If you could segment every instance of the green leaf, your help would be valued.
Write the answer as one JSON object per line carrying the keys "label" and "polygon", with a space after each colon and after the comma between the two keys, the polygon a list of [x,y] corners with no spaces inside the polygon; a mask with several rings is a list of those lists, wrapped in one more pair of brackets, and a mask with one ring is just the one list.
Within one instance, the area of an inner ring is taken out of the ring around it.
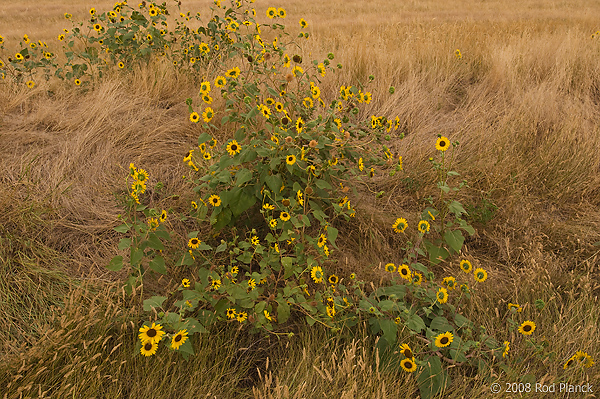
{"label": "green leaf", "polygon": [[160,256],[156,256],[154,259],[149,262],[149,265],[150,269],[158,273],[165,275],[167,274],[167,271],[164,258]]}
{"label": "green leaf", "polygon": [[430,260],[433,264],[437,264],[448,257],[450,254],[446,249],[442,247],[438,247],[427,240],[423,241],[429,255]]}
{"label": "green leaf", "polygon": [[164,250],[164,245],[156,235],[155,233],[150,233],[148,239],[148,246],[153,249],[158,250]]}
{"label": "green leaf", "polygon": [[284,279],[286,279],[290,277],[293,273],[293,258],[291,257],[282,257],[281,262],[284,268],[285,273],[284,274]]}
{"label": "green leaf", "polygon": [[124,233],[128,231],[129,231],[129,226],[127,224],[123,224],[114,228],[114,230],[120,233]]}
{"label": "green leaf", "polygon": [[209,134],[205,132],[203,132],[198,138],[198,145],[200,145],[212,139],[212,136]]}
{"label": "green leaf", "polygon": [[409,316],[406,324],[408,328],[415,332],[419,333],[424,330],[426,326],[422,318],[415,314],[413,314]]}
{"label": "green leaf", "polygon": [[138,248],[132,248],[130,258],[130,262],[132,266],[138,266],[141,261],[143,257],[143,250],[142,250]]}
{"label": "green leaf", "polygon": [[448,231],[444,234],[444,238],[447,244],[457,253],[461,250],[464,243],[465,238],[463,237],[462,232],[461,230],[456,230],[452,231]]}
{"label": "green leaf", "polygon": [[440,393],[450,384],[450,378],[442,368],[441,359],[433,354],[427,360],[420,374],[418,375],[417,380],[421,396],[422,399],[431,399]]}
{"label": "green leaf", "polygon": [[461,203],[455,200],[454,200],[449,204],[448,208],[449,212],[455,213],[454,214],[458,217],[459,217],[463,214],[467,214]]}
{"label": "green leaf", "polygon": [[277,320],[280,324],[284,323],[289,319],[290,313],[290,306],[288,305],[286,300],[282,298],[277,300],[278,305],[277,310]]}
{"label": "green leaf", "polygon": [[328,226],[327,229],[327,237],[330,242],[335,246],[335,241],[338,235],[338,230],[335,228],[331,226]]}
{"label": "green leaf", "polygon": [[316,186],[322,189],[327,190],[331,190],[332,188],[330,184],[326,181],[321,179],[316,179],[315,182]]}
{"label": "green leaf", "polygon": [[236,178],[235,183],[238,187],[240,187],[245,183],[251,180],[253,175],[251,171],[248,169],[244,168],[239,170],[236,174]]}
{"label": "green leaf", "polygon": [[430,325],[431,330],[436,330],[441,332],[445,332],[449,331],[450,332],[454,331],[454,328],[449,324],[448,320],[444,317],[438,316],[433,319]]}
{"label": "green leaf", "polygon": [[146,311],[152,311],[152,308],[159,309],[160,307],[161,309],[164,302],[167,298],[168,297],[158,296],[154,296],[150,298],[143,301],[143,310]]}
{"label": "green leaf", "polygon": [[384,319],[379,322],[380,327],[383,332],[383,336],[389,345],[394,345],[396,341],[397,335],[397,331],[398,325],[393,321],[388,319]]}
{"label": "green leaf", "polygon": [[279,193],[280,190],[282,185],[282,181],[279,175],[275,175],[265,176],[265,181],[270,190],[275,193]]}
{"label": "green leaf", "polygon": [[131,238],[122,238],[119,243],[118,245],[118,249],[121,250],[125,249],[130,247],[131,243]]}
{"label": "green leaf", "polygon": [[473,322],[468,319],[462,315],[457,313],[455,316],[454,320],[456,324],[459,328],[464,327],[473,328]]}
{"label": "green leaf", "polygon": [[123,257],[121,256],[115,256],[106,267],[109,270],[114,271],[118,271],[122,269],[123,265]]}

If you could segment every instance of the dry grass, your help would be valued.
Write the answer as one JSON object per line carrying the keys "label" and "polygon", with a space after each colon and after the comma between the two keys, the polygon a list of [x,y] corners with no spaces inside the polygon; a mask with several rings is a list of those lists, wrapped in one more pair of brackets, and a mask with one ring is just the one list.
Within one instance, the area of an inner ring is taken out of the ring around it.
{"label": "dry grass", "polygon": [[[339,271],[380,280],[379,264],[396,255],[398,242],[389,229],[395,217],[414,217],[436,184],[426,159],[434,154],[432,142],[438,132],[461,143],[455,154],[455,165],[471,186],[461,194],[464,203],[479,207],[486,198],[499,206],[490,223],[476,224],[477,234],[468,241],[463,254],[489,270],[489,287],[464,308],[491,331],[506,331],[505,309],[508,302],[524,303],[542,299],[548,304],[541,312],[530,305],[525,311],[554,350],[552,358],[540,359],[514,336],[506,336],[515,350],[514,376],[498,375],[499,381],[512,382],[529,372],[538,379],[600,380],[596,366],[587,377],[563,373],[561,364],[577,350],[585,350],[596,359],[600,358],[598,296],[600,289],[598,247],[591,245],[600,240],[600,110],[600,41],[589,38],[596,29],[600,5],[579,0],[556,2],[520,1],[327,1],[286,1],[289,24],[295,27],[300,16],[308,20],[311,38],[304,49],[304,59],[321,58],[330,50],[343,65],[341,73],[327,75],[321,86],[323,97],[331,96],[342,85],[376,76],[370,88],[375,98],[364,114],[400,116],[403,141],[394,134],[389,146],[404,158],[405,171],[391,178],[381,176],[359,190],[357,221],[340,229]],[[118,278],[103,267],[116,252],[118,237],[111,229],[120,210],[113,195],[124,188],[124,170],[131,161],[149,171],[153,182],[162,181],[166,187],[151,198],[158,207],[178,209],[188,198],[172,199],[168,193],[184,192],[182,156],[195,144],[199,131],[188,122],[185,98],[197,96],[196,82],[158,62],[125,77],[112,75],[87,92],[59,85],[40,85],[31,92],[0,87],[0,209],[0,262],[5,265],[1,286],[2,345],[7,356],[17,356],[19,367],[0,369],[0,386],[10,385],[7,398],[42,392],[93,396],[94,384],[87,392],[84,384],[102,370],[103,375],[126,374],[126,381],[106,378],[105,397],[168,397],[170,390],[184,386],[185,396],[194,397],[190,387],[201,385],[218,397],[295,398],[318,392],[324,397],[394,397],[413,394],[411,379],[372,368],[374,356],[364,334],[352,338],[328,337],[313,331],[272,351],[268,369],[262,351],[248,364],[261,370],[248,382],[224,363],[206,376],[198,365],[190,371],[170,357],[156,358],[150,375],[144,375],[145,359],[133,358],[135,331],[116,322],[103,327],[103,320],[125,317],[126,307],[107,294],[77,314],[67,298],[64,326],[49,317],[49,307],[64,304],[68,278],[93,279],[97,284]],[[73,0],[60,2],[15,1],[0,8],[0,33],[12,53],[11,43],[26,33],[57,48],[56,36],[66,25],[62,13],[85,17],[89,8],[108,9],[115,1],[88,2]],[[471,370],[452,372],[455,383],[447,397],[487,397],[489,383]],[[76,371],[68,376],[45,369],[47,360]],[[183,1],[182,9],[206,12],[205,1]],[[455,261],[438,266],[437,275],[460,273]],[[258,0],[255,5],[261,18],[269,2]],[[236,346],[222,342],[224,353],[235,353]],[[210,344],[198,342],[198,351],[210,351]],[[92,322],[85,332],[74,321]],[[190,380],[179,380],[175,375],[185,371]],[[372,193],[383,190],[386,194],[376,201]],[[464,58],[458,61],[453,54],[458,47]],[[59,346],[67,344],[79,348],[74,352]],[[397,88],[394,95],[386,94],[390,84]],[[223,385],[222,374],[234,381]],[[223,333],[230,340],[236,333]]]}

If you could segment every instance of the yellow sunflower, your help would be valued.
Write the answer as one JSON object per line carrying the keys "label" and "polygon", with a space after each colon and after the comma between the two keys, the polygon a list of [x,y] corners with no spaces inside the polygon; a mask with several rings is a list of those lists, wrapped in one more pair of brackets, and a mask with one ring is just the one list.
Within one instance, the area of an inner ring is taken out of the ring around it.
{"label": "yellow sunflower", "polygon": [[406,280],[411,281],[412,274],[410,270],[408,265],[404,264],[403,264],[398,267],[398,273],[400,274],[402,278]]}
{"label": "yellow sunflower", "polygon": [[392,226],[393,227],[395,232],[400,233],[404,232],[406,230],[407,226],[407,220],[404,218],[398,218]]}
{"label": "yellow sunflower", "polygon": [[410,359],[414,357],[413,353],[408,344],[402,344],[400,347],[400,351],[406,358]]}
{"label": "yellow sunflower", "polygon": [[416,362],[415,364],[414,358],[409,358],[402,360],[400,364],[403,370],[410,373],[416,371],[417,367]]}
{"label": "yellow sunflower", "polygon": [[208,199],[208,201],[212,206],[217,207],[221,205],[221,200],[219,196],[215,194],[212,194]]}
{"label": "yellow sunflower", "polygon": [[472,270],[472,266],[471,262],[465,259],[463,259],[460,263],[460,268],[466,273],[470,273]]}
{"label": "yellow sunflower", "polygon": [[190,238],[188,242],[188,247],[193,248],[191,249],[196,249],[198,248],[201,241],[197,238],[195,237],[191,238]]}
{"label": "yellow sunflower", "polygon": [[144,343],[148,342],[157,343],[161,340],[165,333],[162,329],[162,325],[153,323],[151,326],[143,325],[139,330],[140,334],[139,335],[140,340]]}
{"label": "yellow sunflower", "polygon": [[184,344],[188,337],[187,338],[188,333],[186,329],[177,332],[172,338],[171,344],[171,348],[175,350],[178,350],[180,346]]}
{"label": "yellow sunflower", "polygon": [[444,332],[446,333],[440,334],[435,338],[435,346],[439,347],[440,348],[446,347],[452,343],[453,341],[453,334],[449,332]]}
{"label": "yellow sunflower", "polygon": [[442,287],[442,288],[439,289],[436,295],[438,302],[442,304],[447,302],[448,300],[448,294],[446,289]]}
{"label": "yellow sunflower", "polygon": [[527,320],[520,325],[518,329],[518,332],[524,335],[530,335],[535,331],[536,327],[535,323],[531,321]]}
{"label": "yellow sunflower", "polygon": [[447,150],[449,148],[450,144],[449,140],[445,137],[444,136],[440,136],[436,142],[436,149],[443,152]]}
{"label": "yellow sunflower", "polygon": [[149,341],[144,343],[143,342],[141,349],[141,354],[147,357],[154,355],[156,353],[158,346],[158,342]]}
{"label": "yellow sunflower", "polygon": [[311,269],[311,277],[315,283],[321,283],[323,280],[323,272],[321,267],[320,266],[316,266]]}
{"label": "yellow sunflower", "polygon": [[484,282],[487,278],[487,273],[484,269],[480,268],[476,268],[474,272],[475,280],[478,282]]}
{"label": "yellow sunflower", "polygon": [[233,156],[241,151],[241,147],[237,142],[236,140],[232,140],[227,146],[226,149],[231,157],[232,156]]}

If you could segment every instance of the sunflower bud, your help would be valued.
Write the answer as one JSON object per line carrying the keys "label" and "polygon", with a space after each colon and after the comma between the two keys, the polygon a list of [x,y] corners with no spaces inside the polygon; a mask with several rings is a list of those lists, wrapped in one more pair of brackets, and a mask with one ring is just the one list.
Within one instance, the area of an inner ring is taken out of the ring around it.
{"label": "sunflower bud", "polygon": [[286,199],[282,200],[282,205],[286,207],[288,207],[290,205],[290,201],[289,199]]}
{"label": "sunflower bud", "polygon": [[287,82],[291,82],[293,79],[293,75],[291,74],[286,74],[286,80]]}
{"label": "sunflower bud", "polygon": [[289,144],[293,142],[293,138],[291,136],[287,136],[285,139],[286,143]]}
{"label": "sunflower bud", "polygon": [[249,54],[247,58],[248,62],[253,62],[253,57],[250,55]]}
{"label": "sunflower bud", "polygon": [[345,141],[346,139],[347,141],[350,137],[350,132],[348,131],[347,130],[344,134]]}
{"label": "sunflower bud", "polygon": [[292,58],[292,60],[296,63],[301,64],[302,62],[302,57],[299,55],[294,55]]}
{"label": "sunflower bud", "polygon": [[306,195],[312,195],[314,191],[313,190],[311,187],[306,187],[305,191]]}
{"label": "sunflower bud", "polygon": [[395,87],[393,86],[392,85],[389,89],[389,93],[392,94],[394,94],[395,90]]}
{"label": "sunflower bud", "polygon": [[330,53],[327,54],[327,58],[330,60],[333,60],[334,58],[334,54],[330,52]]}
{"label": "sunflower bud", "polygon": [[311,140],[309,143],[309,147],[314,148],[318,145],[318,142],[315,140]]}

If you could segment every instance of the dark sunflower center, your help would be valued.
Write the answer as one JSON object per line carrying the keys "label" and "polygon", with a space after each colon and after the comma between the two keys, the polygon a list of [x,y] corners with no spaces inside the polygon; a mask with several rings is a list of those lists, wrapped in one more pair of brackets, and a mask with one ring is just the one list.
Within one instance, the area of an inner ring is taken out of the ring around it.
{"label": "dark sunflower center", "polygon": [[[198,240],[196,239],[192,239],[192,244],[194,245],[198,243]],[[214,200],[213,201],[214,203]]]}
{"label": "dark sunflower center", "polygon": [[405,349],[404,351],[404,355],[408,358],[412,358],[413,356],[412,351],[409,349]]}
{"label": "dark sunflower center", "polygon": [[447,344],[449,340],[447,337],[443,337],[442,339],[441,337],[440,343],[443,345]]}
{"label": "dark sunflower center", "polygon": [[150,337],[155,337],[157,335],[157,331],[156,330],[152,328],[153,329],[149,329],[146,334]]}
{"label": "dark sunflower center", "polygon": [[232,145],[231,147],[232,151],[237,151],[238,148],[237,145]]}
{"label": "dark sunflower center", "polygon": [[151,344],[153,343],[148,342],[144,345],[144,349],[147,351],[150,351],[151,350],[153,345]]}
{"label": "dark sunflower center", "polygon": [[525,325],[523,328],[523,330],[527,332],[531,331],[531,329],[532,329],[530,325]]}
{"label": "dark sunflower center", "polygon": [[406,360],[404,363],[404,367],[408,369],[412,368],[412,362],[410,360]]}
{"label": "dark sunflower center", "polygon": [[407,275],[408,271],[406,269],[402,269],[401,274],[406,275]]}
{"label": "dark sunflower center", "polygon": [[478,278],[481,279],[483,278],[483,273],[479,272],[481,273],[478,273]]}
{"label": "dark sunflower center", "polygon": [[182,340],[182,335],[178,334],[180,335],[177,335],[174,339],[175,342],[178,342]]}

